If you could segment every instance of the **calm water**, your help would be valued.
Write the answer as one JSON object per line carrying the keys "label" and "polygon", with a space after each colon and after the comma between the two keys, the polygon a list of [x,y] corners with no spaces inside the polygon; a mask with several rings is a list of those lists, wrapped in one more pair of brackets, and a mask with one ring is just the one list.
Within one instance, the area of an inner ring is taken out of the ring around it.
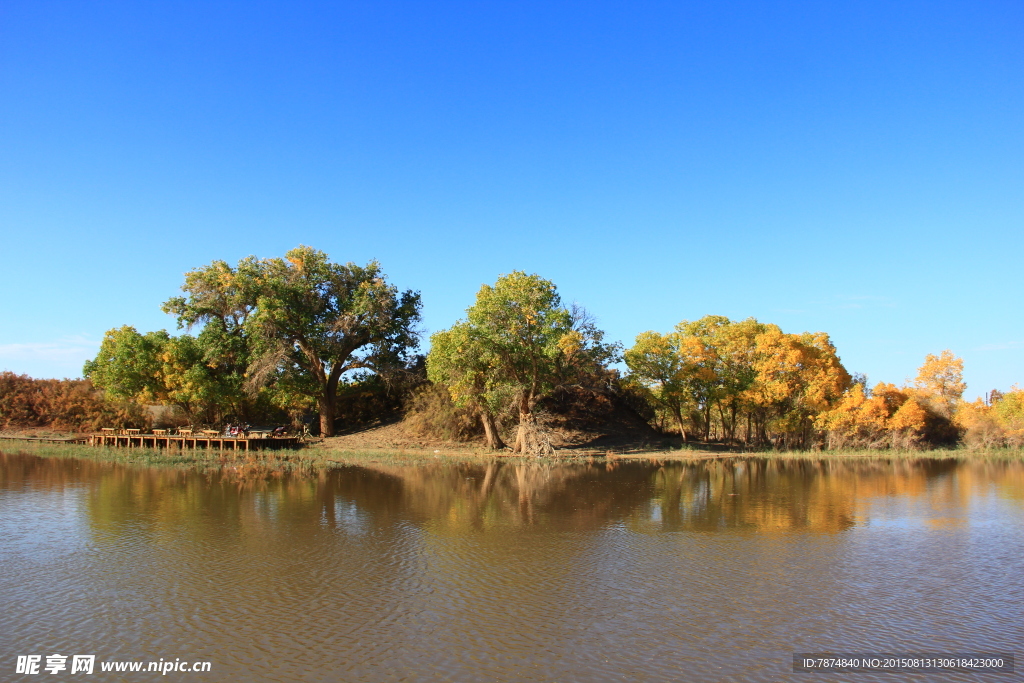
{"label": "calm water", "polygon": [[740,459],[695,465],[522,465],[343,468],[312,478],[271,478],[236,470],[190,473],[0,454],[0,680],[155,680],[154,673],[101,674],[39,677],[14,674],[17,654],[96,654],[98,660],[208,660],[212,673],[169,673],[165,680],[352,681],[444,680],[463,681],[1020,680],[1024,658],[1014,674],[807,674],[791,672],[793,652],[1004,652],[1024,656],[1024,465],[922,461],[849,463]]}

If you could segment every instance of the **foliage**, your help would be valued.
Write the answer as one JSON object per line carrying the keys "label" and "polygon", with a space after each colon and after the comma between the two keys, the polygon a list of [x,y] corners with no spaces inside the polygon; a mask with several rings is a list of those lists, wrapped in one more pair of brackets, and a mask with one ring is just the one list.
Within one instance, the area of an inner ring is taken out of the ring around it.
{"label": "foliage", "polygon": [[477,414],[473,408],[465,405],[461,407],[454,402],[450,393],[443,385],[426,383],[412,392],[406,407],[406,414],[403,421],[404,430],[413,435],[448,441],[468,441],[479,437],[483,430]]}
{"label": "foliage", "polygon": [[321,434],[334,435],[340,385],[346,372],[363,369],[385,376],[405,363],[408,352],[418,344],[415,325],[419,320],[420,296],[412,291],[401,293],[387,282],[376,261],[363,266],[332,263],[325,253],[303,245],[286,253],[285,258],[259,259],[248,257],[233,268],[221,260],[187,274],[183,289],[189,296],[170,299],[163,310],[178,316],[180,326],[204,325],[204,333],[210,333],[211,358],[234,368],[234,377],[247,376],[247,387],[252,393],[264,387],[279,387],[283,394],[273,402],[294,412],[305,408],[304,397],[315,397],[319,409]]}
{"label": "foliage", "polygon": [[650,397],[655,403],[666,409],[676,422],[683,440],[687,439],[686,422],[683,417],[684,406],[688,412],[690,405],[688,387],[688,375],[686,364],[681,352],[679,335],[675,333],[663,334],[652,331],[639,334],[633,347],[625,351],[624,359],[636,384],[647,389]]}
{"label": "foliage", "polygon": [[105,400],[88,380],[76,380],[36,379],[3,371],[0,375],[0,428],[39,428],[44,427],[57,430],[90,431],[105,427],[144,427],[147,419],[139,406],[128,402]]}
{"label": "foliage", "polygon": [[927,422],[927,413],[911,390],[900,389],[891,384],[879,383],[868,396],[863,384],[854,384],[843,396],[840,402],[831,410],[822,412],[816,419],[816,426],[827,434],[827,445],[830,450],[844,448],[889,448],[904,450],[915,447],[921,442]]}
{"label": "foliage", "polygon": [[[418,344],[420,294],[390,286],[376,261],[363,266],[332,263],[325,253],[301,245],[281,258],[246,257],[233,267],[220,260],[185,274],[184,295],[168,300],[162,308],[195,333],[172,336],[163,330],[142,334],[129,325],[107,331],[96,358],[85,363],[86,384],[41,384],[6,373],[0,407],[2,424],[95,424],[141,420],[143,403],[178,407],[194,422],[214,423],[226,419],[308,422],[317,410],[321,434],[331,436],[339,425],[357,428],[398,415],[411,394],[404,419],[408,430],[441,438],[466,439],[482,433],[490,448],[503,448],[502,431],[516,425],[514,452],[549,449],[537,411],[555,413],[571,404],[569,396],[611,397],[662,430],[671,421],[685,442],[690,436],[748,447],[905,449],[965,443],[974,448],[1024,446],[1024,391],[994,392],[984,401],[964,402],[963,362],[948,350],[927,356],[911,386],[867,385],[866,376],[847,373],[827,333],[788,334],[773,324],[710,315],[694,321],[683,320],[670,332],[644,331],[622,356],[630,373],[622,380],[608,365],[620,359],[621,345],[608,343],[592,318],[579,306],[564,307],[553,282],[517,270],[481,287],[463,319],[432,336],[429,358],[410,356]],[[573,408],[571,420],[588,413]]]}
{"label": "foliage", "polygon": [[1006,435],[1005,440],[1008,445],[1020,446],[1024,445],[1024,391],[1015,385],[1011,391],[1001,396],[998,401],[993,404],[992,409],[1000,426]]}
{"label": "foliage", "polygon": [[[777,326],[769,325],[755,340],[754,382],[746,393],[752,406],[751,416],[758,432],[760,444],[774,441],[775,447],[809,447],[814,440],[813,423],[817,414],[832,407],[851,384],[851,377],[842,365],[827,334],[821,333],[785,334]],[[773,440],[769,435],[769,431],[777,435]]]}
{"label": "foliage", "polygon": [[993,392],[991,405],[979,399],[971,403],[962,402],[957,406],[955,420],[957,425],[963,432],[965,445],[975,449],[979,448],[1010,447],[1019,448],[1024,445],[1024,390],[1014,386],[1012,390],[1004,394]]}
{"label": "foliage", "polygon": [[180,407],[191,422],[216,422],[225,414],[244,415],[252,413],[236,372],[218,363],[214,336],[203,333],[198,338],[188,335],[173,337],[163,330],[141,334],[132,326],[122,326],[106,333],[96,358],[85,363],[83,374],[112,399],[147,404],[156,403]]}
{"label": "foliage", "polygon": [[339,425],[346,429],[363,428],[386,421],[399,419],[405,409],[405,405],[414,388],[424,381],[416,372],[396,373],[387,379],[378,374],[363,372],[357,372],[352,378],[343,378],[339,384],[336,420]]}
{"label": "foliage", "polygon": [[427,360],[428,378],[449,387],[454,405],[470,408],[479,414],[490,447],[501,446],[494,415],[506,412],[516,413],[518,426],[514,452],[524,452],[533,423],[533,410],[538,400],[556,386],[575,382],[587,374],[596,372],[617,357],[618,346],[604,342],[602,333],[581,308],[564,308],[553,282],[516,270],[498,279],[494,286],[483,285],[465,319],[431,337],[431,350]]}
{"label": "foliage", "polygon": [[700,435],[707,441],[714,425],[719,426],[724,440],[736,440],[740,420],[746,417],[747,431],[745,441],[765,444],[784,441],[790,445],[806,445],[812,437],[813,417],[837,401],[851,381],[827,335],[822,333],[797,335],[785,334],[777,326],[760,323],[754,319],[735,322],[721,316],[707,316],[698,321],[682,321],[672,333],[646,332],[638,336],[635,345],[624,354],[633,380],[646,387],[657,402],[671,412],[685,441],[687,424],[693,424]]}
{"label": "foliage", "polygon": [[[869,394],[863,384],[856,384],[844,394],[838,405],[817,415],[816,426],[826,433],[828,448],[888,448],[904,450],[926,445],[937,446],[955,444],[960,435],[960,430],[970,428],[974,430],[973,440],[991,445],[990,437],[981,435],[988,430],[988,419],[980,407],[963,403],[960,399],[965,387],[962,381],[962,361],[946,351],[939,356],[928,354],[913,386],[898,387],[880,382]],[[951,417],[954,413],[958,416],[955,424]]]}
{"label": "foliage", "polygon": [[966,386],[962,379],[963,371],[963,360],[954,356],[950,350],[945,350],[938,356],[928,354],[924,363],[919,370],[915,383],[916,387],[929,397],[938,413],[948,418],[953,415],[957,403],[961,398]]}
{"label": "foliage", "polygon": [[83,375],[114,399],[127,400],[155,401],[163,393],[160,379],[161,369],[160,354],[169,337],[165,331],[153,332],[142,335],[134,327],[126,325],[106,332],[96,358],[85,363]]}

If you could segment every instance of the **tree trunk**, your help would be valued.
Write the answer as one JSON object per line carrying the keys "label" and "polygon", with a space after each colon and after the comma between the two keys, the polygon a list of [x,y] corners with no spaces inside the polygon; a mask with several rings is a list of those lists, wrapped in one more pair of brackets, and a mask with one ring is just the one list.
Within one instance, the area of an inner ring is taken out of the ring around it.
{"label": "tree trunk", "polygon": [[674,406],[674,412],[680,431],[683,443],[687,443],[687,436],[681,410],[679,406]]}
{"label": "tree trunk", "polygon": [[526,430],[527,430],[530,417],[528,413],[521,413],[520,416],[516,434],[516,440],[513,449],[513,453],[521,454],[525,452],[526,448]]}
{"label": "tree trunk", "polygon": [[513,449],[513,453],[522,454],[527,454],[529,447],[527,436],[527,431],[533,427],[533,416],[530,410],[521,404],[519,415],[519,423],[517,427],[516,440]]}
{"label": "tree trunk", "polygon": [[320,435],[323,437],[330,437],[335,435],[334,423],[336,412],[336,397],[320,396],[318,400],[320,416]]}
{"label": "tree trunk", "polygon": [[500,436],[493,416],[487,409],[480,409],[480,417],[485,435],[485,442],[488,448],[495,450],[503,449],[505,445]]}

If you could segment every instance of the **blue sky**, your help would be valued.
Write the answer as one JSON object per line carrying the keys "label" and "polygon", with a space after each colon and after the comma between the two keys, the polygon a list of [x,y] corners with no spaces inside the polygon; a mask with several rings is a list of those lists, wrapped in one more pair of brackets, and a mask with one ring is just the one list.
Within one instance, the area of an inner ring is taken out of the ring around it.
{"label": "blue sky", "polygon": [[949,348],[964,358],[969,396],[1024,381],[1024,338],[1020,278],[1024,225],[1024,5],[1019,2],[583,2],[571,3],[57,2],[6,0],[0,6],[0,368],[41,377],[77,376],[107,329],[129,323],[142,331],[175,327],[159,305],[179,291],[184,272],[217,259],[278,256],[301,242],[325,251],[337,262],[379,260],[395,285],[422,291],[427,333],[450,326],[471,303],[479,286],[515,269],[539,273],[594,313],[609,336],[629,345],[638,333],[712,313],[777,323],[787,332],[826,331],[849,370],[896,383],[914,375],[925,354]]}

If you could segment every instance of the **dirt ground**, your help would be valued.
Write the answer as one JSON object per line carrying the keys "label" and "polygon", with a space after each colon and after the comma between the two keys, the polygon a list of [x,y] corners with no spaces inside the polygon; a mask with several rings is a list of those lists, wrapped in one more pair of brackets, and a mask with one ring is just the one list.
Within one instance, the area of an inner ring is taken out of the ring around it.
{"label": "dirt ground", "polygon": [[[584,430],[561,429],[550,433],[551,442],[555,449],[554,457],[597,457],[653,459],[664,460],[721,457],[727,450],[708,443],[699,449],[680,450],[681,440],[677,437],[661,437],[643,433],[639,435],[624,433],[603,434]],[[510,447],[500,451],[489,450],[481,441],[459,442],[433,439],[409,434],[400,421],[353,431],[328,438],[314,438],[306,447],[315,451],[325,450],[384,455],[388,454],[492,457],[512,454]],[[9,438],[54,441],[87,436],[89,434],[38,428],[0,430],[0,445]]]}
{"label": "dirt ground", "polygon": [[[483,455],[494,455],[496,452],[488,449],[480,442],[456,442],[432,439],[408,434],[400,422],[396,422],[326,438],[316,443],[313,447],[352,451],[365,451]],[[552,441],[556,454],[575,457],[592,456],[623,455],[641,453],[662,452],[679,447],[679,438],[651,438],[646,435],[641,437],[625,435],[596,435],[584,432],[560,432],[552,434]],[[497,452],[509,454],[511,449]]]}

